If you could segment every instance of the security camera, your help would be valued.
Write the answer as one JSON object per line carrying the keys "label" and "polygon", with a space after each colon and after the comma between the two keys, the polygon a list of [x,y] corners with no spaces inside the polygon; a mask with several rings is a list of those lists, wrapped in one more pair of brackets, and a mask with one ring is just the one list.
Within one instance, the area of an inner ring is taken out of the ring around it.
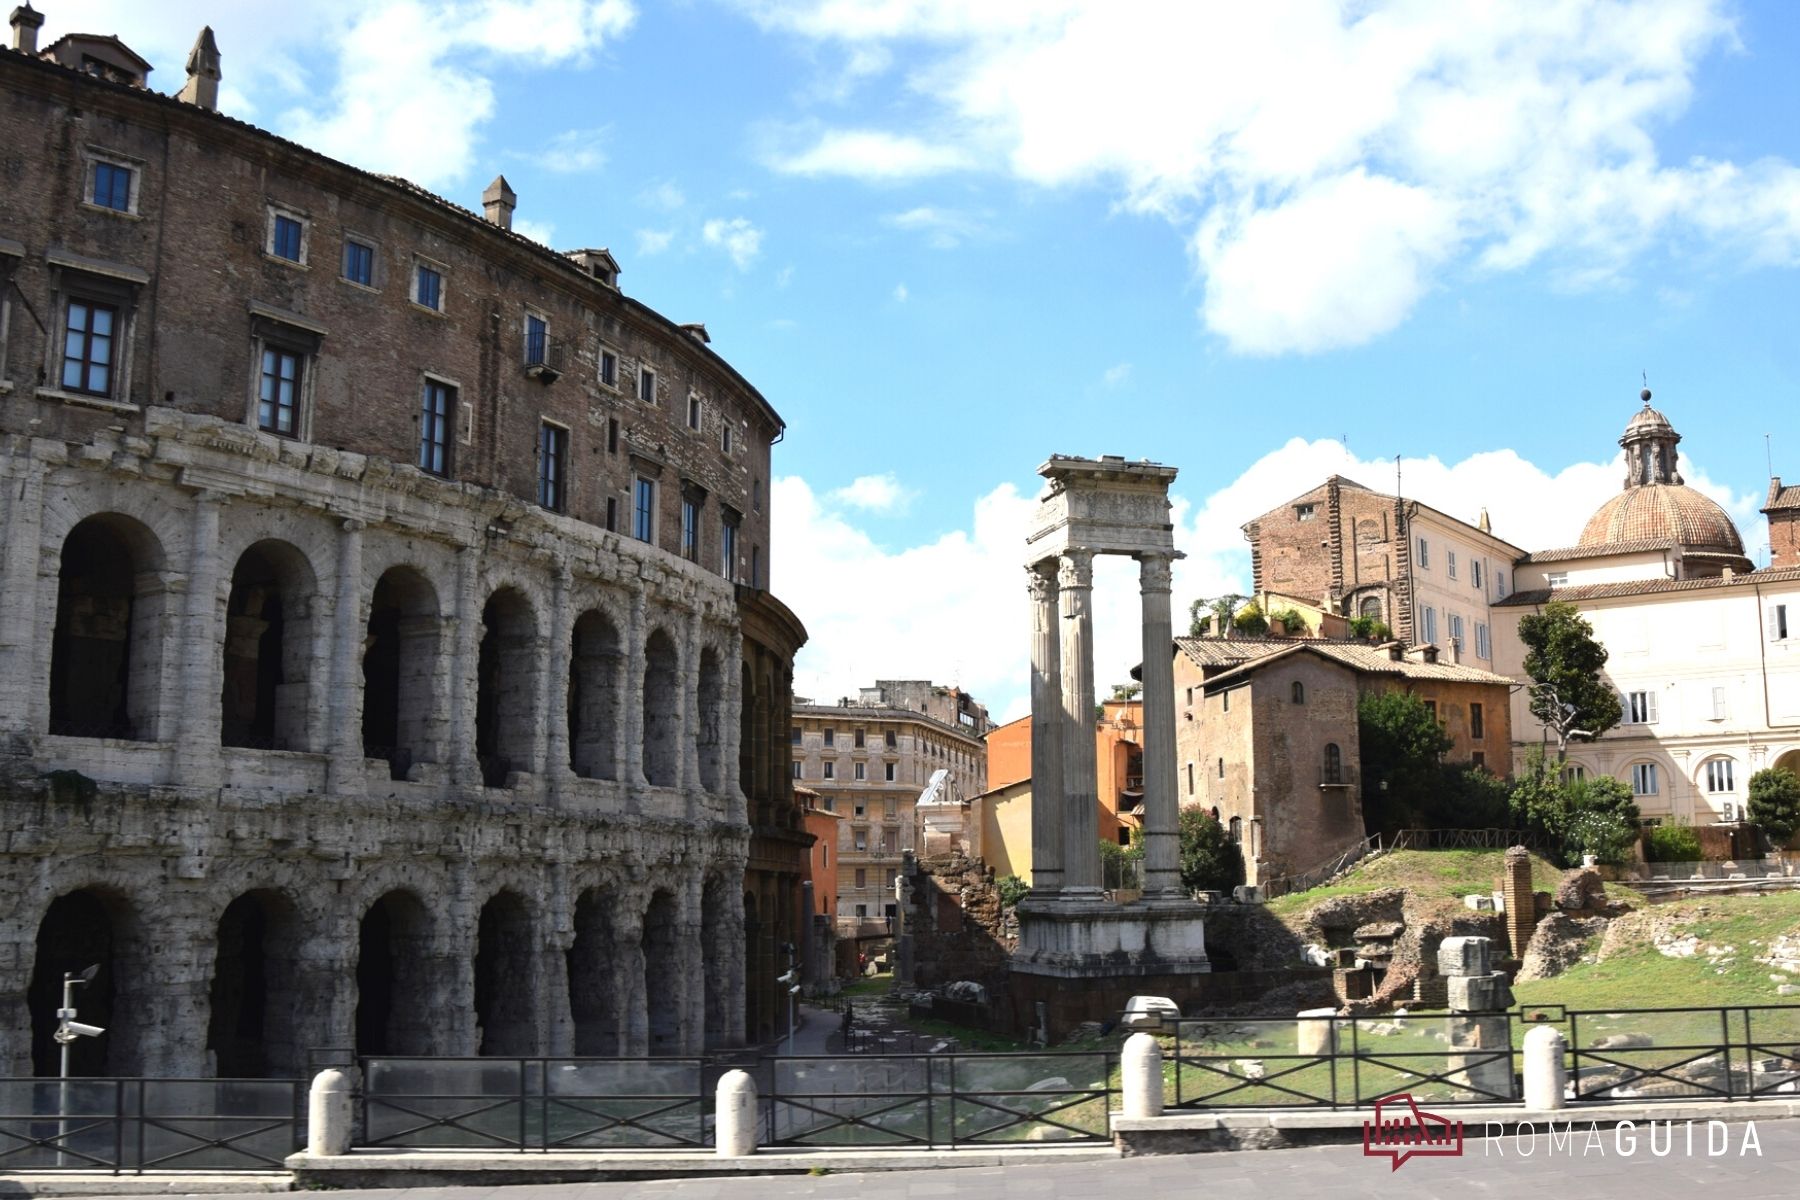
{"label": "security camera", "polygon": [[99,1037],[107,1031],[103,1028],[75,1021],[65,1021],[54,1035],[56,1041],[62,1043],[70,1042],[79,1037]]}
{"label": "security camera", "polygon": [[790,996],[799,994],[802,989],[799,985],[794,985],[788,989],[788,993]]}
{"label": "security camera", "polygon": [[786,972],[778,977],[778,982],[784,984],[793,984],[797,982],[798,974],[796,970],[791,968]]}

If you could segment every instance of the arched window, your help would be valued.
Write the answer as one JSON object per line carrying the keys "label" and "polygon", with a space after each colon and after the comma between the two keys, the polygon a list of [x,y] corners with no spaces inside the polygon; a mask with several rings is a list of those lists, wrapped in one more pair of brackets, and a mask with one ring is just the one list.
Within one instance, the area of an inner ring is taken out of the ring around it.
{"label": "arched window", "polygon": [[1364,596],[1360,603],[1359,612],[1361,616],[1380,619],[1382,610],[1380,597],[1374,595]]}
{"label": "arched window", "polygon": [[1343,782],[1342,758],[1340,746],[1335,743],[1327,743],[1324,748],[1323,771],[1323,782],[1327,784],[1339,784]]}
{"label": "arched window", "polygon": [[1242,818],[1238,816],[1233,816],[1229,823],[1229,835],[1232,842],[1236,843],[1241,842],[1242,828]]}
{"label": "arched window", "polygon": [[1734,760],[1728,757],[1709,759],[1703,766],[1703,779],[1705,790],[1710,794],[1734,794]]}
{"label": "arched window", "polygon": [[1296,680],[1291,683],[1291,697],[1292,703],[1299,705],[1305,703],[1305,687],[1302,681]]}

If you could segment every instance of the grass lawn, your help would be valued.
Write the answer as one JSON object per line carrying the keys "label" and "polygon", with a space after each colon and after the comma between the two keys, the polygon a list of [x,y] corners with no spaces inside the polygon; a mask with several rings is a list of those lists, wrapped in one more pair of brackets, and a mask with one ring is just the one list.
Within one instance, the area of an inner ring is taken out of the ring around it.
{"label": "grass lawn", "polygon": [[[1504,873],[1504,850],[1401,850],[1360,864],[1334,884],[1284,896],[1268,902],[1267,909],[1276,916],[1295,915],[1321,900],[1335,896],[1358,895],[1389,888],[1407,888],[1422,896],[1456,899],[1469,895],[1491,893]],[[1533,854],[1533,889],[1554,891],[1564,873],[1548,861]]]}
{"label": "grass lawn", "polygon": [[891,989],[893,982],[892,973],[882,973],[875,976],[862,978],[843,987],[839,994],[848,997],[868,997],[884,995]]}

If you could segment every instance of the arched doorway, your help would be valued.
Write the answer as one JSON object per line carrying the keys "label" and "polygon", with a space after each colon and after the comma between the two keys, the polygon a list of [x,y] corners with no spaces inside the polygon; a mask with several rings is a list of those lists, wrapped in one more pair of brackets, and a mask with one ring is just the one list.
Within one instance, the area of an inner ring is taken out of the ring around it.
{"label": "arched doorway", "polygon": [[589,610],[576,621],[572,632],[568,698],[571,766],[577,777],[611,780],[618,779],[615,747],[625,663],[619,635],[614,624],[598,611]]}
{"label": "arched doorway", "polygon": [[58,1076],[62,1049],[53,1036],[59,1025],[57,1010],[62,1006],[65,976],[98,968],[90,982],[74,988],[74,1002],[80,1022],[107,1030],[98,1037],[80,1037],[69,1046],[71,1076],[101,1076],[126,1073],[134,1065],[128,1032],[119,1027],[123,1012],[120,982],[125,909],[116,897],[86,887],[53,899],[39,924],[28,1002],[32,1025],[32,1065],[35,1076]]}
{"label": "arched doorway", "polygon": [[87,518],[75,526],[64,541],[60,562],[56,622],[52,638],[49,733],[66,736],[152,740],[156,739],[157,695],[160,684],[161,624],[165,596],[158,573],[162,566],[162,547],[140,522],[114,513]]}
{"label": "arched doorway", "polygon": [[679,731],[680,727],[679,660],[673,641],[659,628],[651,633],[646,644],[643,698],[643,766],[647,783],[656,786],[675,786],[678,777]]}
{"label": "arched doorway", "polygon": [[709,1050],[731,1044],[729,1009],[735,998],[730,993],[729,963],[734,948],[731,943],[727,906],[735,885],[718,876],[708,876],[702,892],[702,951],[706,961],[704,976],[704,1045]]}
{"label": "arched doorway", "polygon": [[357,970],[356,1045],[358,1055],[419,1055],[433,1052],[433,1024],[443,1016],[432,1007],[444,999],[434,991],[431,962],[432,915],[418,897],[407,891],[392,891],[375,901],[360,924]]}
{"label": "arched doorway", "polygon": [[522,594],[511,588],[501,588],[491,596],[483,612],[483,635],[479,646],[475,744],[485,787],[504,788],[512,770],[531,771],[538,698],[535,630],[531,611]]}
{"label": "arched doorway", "polygon": [[304,1067],[302,1049],[297,1043],[297,1011],[296,979],[299,954],[297,920],[290,901],[275,891],[254,891],[237,897],[226,907],[218,923],[214,971],[211,984],[207,1046],[214,1059],[214,1073],[221,1078],[277,1077],[298,1074]]}
{"label": "arched doorway", "polygon": [[697,687],[697,728],[695,732],[698,755],[700,785],[706,792],[718,792],[723,784],[725,721],[722,670],[718,653],[708,646],[700,654]]}
{"label": "arched doorway", "polygon": [[537,978],[532,921],[524,900],[514,891],[500,891],[483,906],[479,915],[474,973],[474,999],[479,1036],[478,1053],[482,1055],[532,1055],[538,1052],[536,1025]]}
{"label": "arched doorway", "polygon": [[267,539],[248,548],[239,559],[233,573],[224,634],[221,707],[221,740],[224,745],[268,749],[302,750],[308,747],[306,681],[311,660],[311,607],[315,588],[310,567],[294,546]]}
{"label": "arched doorway", "polygon": [[588,889],[578,897],[574,913],[574,941],[567,955],[571,1013],[573,1022],[575,1054],[583,1056],[608,1056],[620,1054],[623,1025],[617,979],[619,966],[618,949],[612,916],[618,897],[603,889]]}
{"label": "arched doorway", "polygon": [[364,661],[363,739],[365,756],[389,761],[392,779],[405,780],[414,762],[429,761],[431,749],[428,736],[434,705],[439,635],[439,610],[436,592],[421,574],[408,567],[392,567],[381,576],[372,596]]}
{"label": "arched doorway", "polygon": [[652,896],[644,918],[642,950],[645,967],[645,987],[649,1037],[648,1052],[653,1055],[677,1054],[681,1049],[681,1029],[687,982],[681,969],[678,907],[675,897],[668,891],[659,890]]}

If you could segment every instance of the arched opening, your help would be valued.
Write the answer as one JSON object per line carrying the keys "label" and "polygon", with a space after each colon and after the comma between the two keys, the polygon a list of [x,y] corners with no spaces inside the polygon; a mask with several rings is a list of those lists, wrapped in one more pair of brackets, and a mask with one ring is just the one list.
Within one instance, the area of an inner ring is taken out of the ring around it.
{"label": "arched opening", "polygon": [[158,573],[162,565],[162,549],[148,529],[128,517],[107,514],[88,518],[75,526],[64,541],[60,562],[56,623],[52,640],[49,733],[65,736],[155,740],[164,592]]}
{"label": "arched opening", "polygon": [[218,923],[214,970],[210,990],[210,1012],[207,1046],[214,1059],[214,1075],[223,1078],[279,1077],[298,1074],[304,1066],[297,1040],[297,996],[298,934],[293,907],[278,892],[260,891],[240,895],[227,906]]}
{"label": "arched opening", "polygon": [[738,780],[740,788],[748,799],[752,818],[756,812],[758,781],[755,775],[754,760],[755,749],[753,719],[755,692],[750,664],[745,661],[741,667],[739,707],[740,711]]}
{"label": "arched opening", "polygon": [[1305,702],[1305,686],[1302,681],[1296,680],[1291,683],[1290,696],[1292,703],[1296,705],[1303,705]]}
{"label": "arched opening", "polygon": [[1341,748],[1335,743],[1327,743],[1324,748],[1323,771],[1323,782],[1329,784],[1340,784],[1344,782]]}
{"label": "arched opening", "polygon": [[649,1054],[677,1054],[680,1050],[681,1021],[687,982],[681,968],[679,941],[679,920],[676,899],[670,892],[658,890],[652,897],[644,919],[642,949],[645,966],[645,992],[648,1014]]}
{"label": "arched opening", "polygon": [[568,697],[571,767],[578,777],[617,780],[616,742],[624,668],[620,637],[615,626],[601,612],[589,610],[576,621],[572,630]]}
{"label": "arched opening", "polygon": [[307,719],[310,706],[306,692],[312,638],[311,607],[315,583],[308,563],[292,545],[267,539],[250,547],[240,556],[232,576],[224,634],[221,706],[221,740],[224,745],[268,749],[299,750],[308,748]]}
{"label": "arched opening", "polygon": [[434,991],[431,953],[432,917],[425,905],[411,892],[393,891],[376,900],[361,921],[357,967],[356,1048],[359,1055],[419,1055],[431,1053],[433,1025],[440,1015],[434,1007],[444,999]]}
{"label": "arched opening", "polygon": [[753,892],[745,892],[744,897],[745,994],[745,1028],[747,1040],[753,1043],[765,1041],[768,1035],[762,996],[766,966],[763,960],[763,936],[756,897]]}
{"label": "arched opening", "polygon": [[483,631],[478,653],[475,745],[485,787],[504,788],[513,770],[530,771],[538,707],[536,636],[531,609],[521,594],[513,588],[500,588],[489,598],[482,615]]}
{"label": "arched opening", "polygon": [[574,941],[567,955],[571,1013],[574,1030],[574,1049],[577,1056],[611,1056],[621,1053],[623,1025],[617,981],[619,949],[611,917],[618,897],[600,889],[588,889],[578,897],[574,914]]}
{"label": "arched opening", "polygon": [[704,973],[704,1019],[705,1047],[709,1050],[729,1045],[729,1007],[733,999],[727,991],[728,975],[726,967],[731,950],[727,905],[733,886],[716,876],[706,879],[702,896],[702,946],[708,968]]}
{"label": "arched opening", "polygon": [[696,737],[701,788],[708,792],[717,792],[722,786],[724,743],[724,709],[723,676],[718,653],[708,646],[700,654],[697,690],[697,709],[698,725]]}
{"label": "arched opening", "polygon": [[538,1053],[536,1024],[538,971],[534,956],[535,941],[529,909],[521,896],[511,891],[500,891],[482,907],[478,921],[474,976],[476,1017],[479,1031],[479,1053],[483,1055],[530,1055]]}
{"label": "arched opening", "polygon": [[75,988],[73,998],[80,1022],[107,1030],[99,1037],[80,1037],[69,1045],[70,1076],[101,1076],[126,1073],[130,1063],[115,1014],[123,1015],[119,997],[120,953],[119,904],[91,889],[79,889],[52,900],[39,925],[28,1003],[32,1022],[32,1063],[34,1075],[54,1077],[60,1073],[62,1047],[53,1038],[59,1026],[57,1011],[62,1005],[65,974],[80,975],[93,965],[99,968],[92,981]]}
{"label": "arched opening", "polygon": [[666,633],[659,629],[651,633],[646,644],[643,696],[643,767],[647,783],[656,786],[675,786],[678,777],[679,735],[680,724],[679,661],[674,643]]}
{"label": "arched opening", "polygon": [[436,592],[422,575],[408,567],[393,567],[381,576],[372,596],[364,661],[363,741],[365,757],[387,760],[394,780],[405,780],[414,762],[428,760],[431,746],[427,736],[436,692],[435,677],[438,662],[439,612]]}
{"label": "arched opening", "polygon": [[1369,595],[1362,598],[1359,605],[1359,615],[1379,620],[1382,616],[1382,604],[1380,598],[1375,595]]}

